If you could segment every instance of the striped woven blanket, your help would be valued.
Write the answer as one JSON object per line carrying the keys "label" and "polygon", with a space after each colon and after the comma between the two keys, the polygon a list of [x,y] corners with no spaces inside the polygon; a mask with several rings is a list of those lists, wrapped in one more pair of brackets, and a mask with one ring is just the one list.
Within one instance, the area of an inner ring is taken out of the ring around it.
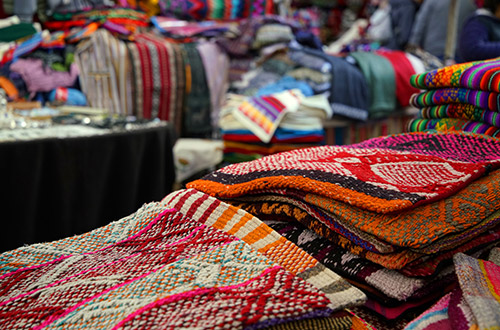
{"label": "striped woven blanket", "polygon": [[[491,161],[483,162],[480,157],[477,161],[463,162],[434,156],[424,150],[420,152],[392,150],[373,147],[369,148],[355,148],[347,146],[323,146],[280,153],[249,162],[229,165],[188,184],[188,188],[194,188],[219,198],[236,198],[250,194],[262,194],[274,189],[283,189],[321,196],[333,200],[340,201],[359,208],[379,213],[387,213],[404,210],[444,198],[456,192],[484,174],[487,167],[500,159],[498,150]],[[449,143],[455,143],[455,138],[451,135]],[[446,143],[448,136],[442,136],[441,140]],[[478,158],[483,153],[477,153]]]}
{"label": "striped woven blanket", "polygon": [[494,60],[478,61],[457,64],[412,76],[410,80],[412,86],[423,89],[431,89],[449,87],[461,87],[471,89],[496,92],[500,92],[500,76],[497,75],[500,70],[500,59],[492,59]]}

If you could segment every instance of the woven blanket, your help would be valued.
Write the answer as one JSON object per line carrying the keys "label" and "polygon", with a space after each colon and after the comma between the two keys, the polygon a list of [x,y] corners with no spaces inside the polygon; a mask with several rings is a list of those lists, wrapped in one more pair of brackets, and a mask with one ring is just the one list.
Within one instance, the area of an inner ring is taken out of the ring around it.
{"label": "woven blanket", "polygon": [[251,97],[244,101],[237,107],[233,109],[233,116],[242,123],[265,143],[269,143],[284,116],[289,112],[297,111],[300,105],[301,94],[297,91],[288,90],[279,93],[263,96],[259,96]]}
{"label": "woven blanket", "polygon": [[[97,327],[123,329],[149,329],[153,326],[172,327],[221,327],[228,324],[236,328],[256,328],[283,322],[287,320],[330,315],[329,299],[314,287],[266,258],[235,237],[185,216],[177,211],[168,209],[163,211],[142,230],[124,240],[87,254],[67,255],[52,261],[5,274],[1,279],[0,322],[2,329],[19,328],[49,329],[54,328],[93,329]],[[253,300],[253,304],[242,303]]]}
{"label": "woven blanket", "polygon": [[468,89],[464,88],[443,88],[441,89],[431,90],[412,95],[410,100],[410,104],[418,108],[453,103],[471,104],[471,105],[494,111],[500,111],[500,93]]}
{"label": "woven blanket", "polygon": [[402,301],[406,300],[412,297],[414,293],[422,289],[426,286],[430,286],[438,282],[434,287],[443,286],[443,279],[448,271],[447,270],[435,278],[428,279],[407,277],[396,271],[387,269],[368,260],[352,253],[331,242],[327,239],[318,235],[297,222],[280,221],[272,220],[264,220],[264,222],[280,234],[301,248],[327,267],[345,278],[353,284],[351,280],[371,286],[388,296],[397,300]]}
{"label": "woven blanket", "polygon": [[459,285],[454,291],[444,297],[432,307],[409,324],[405,329],[411,330],[422,329],[443,329],[447,327],[451,329],[496,329],[500,328],[500,266],[488,261],[471,257],[460,253],[454,256],[454,263]]}
{"label": "woven blanket", "polygon": [[435,241],[446,235],[460,232],[481,222],[500,207],[500,192],[498,188],[500,181],[500,171],[496,170],[486,177],[481,178],[471,184],[454,195],[430,204],[402,212],[390,214],[381,214],[361,209],[348,204],[317,195],[307,193],[303,199],[307,202],[327,210],[334,214],[339,221],[375,236],[382,240],[395,245],[411,248],[419,248]]}
{"label": "woven blanket", "polygon": [[500,137],[500,128],[486,124],[481,122],[473,121],[457,118],[422,119],[418,118],[409,121],[405,130],[409,132],[420,132],[429,130],[436,131],[443,131],[447,132],[452,131],[461,131],[487,135],[495,137]]}
{"label": "woven blanket", "polygon": [[420,109],[420,117],[426,119],[449,118],[456,118],[475,121],[500,128],[500,113],[498,112],[487,110],[467,104],[455,104],[440,105],[431,107],[427,107]]}
{"label": "woven blanket", "polygon": [[356,207],[380,213],[386,213],[413,208],[418,205],[438,200],[453,194],[483,174],[486,169],[486,164],[465,163],[428,155],[422,155],[410,152],[371,148],[367,149],[336,146],[323,146],[291,151],[265,157],[254,161],[227,166],[188,184],[188,188],[194,188],[220,198],[234,198],[250,194],[261,194],[272,189],[293,189],[318,195],[327,198],[344,202]]}
{"label": "woven blanket", "polygon": [[500,70],[500,59],[494,59],[496,60],[477,61],[464,63],[448,66],[431,71],[415,75],[410,78],[410,83],[415,87],[423,89],[428,89],[448,87],[461,87],[487,91],[500,92],[500,76],[497,74]]}
{"label": "woven blanket", "polygon": [[413,132],[411,133],[403,133],[369,139],[360,143],[347,146],[353,148],[379,148],[406,151],[414,153],[437,156],[444,158],[467,162],[477,163],[483,162],[498,163],[500,159],[500,139],[487,136],[464,132]]}
{"label": "woven blanket", "polygon": [[27,268],[53,261],[66,255],[86,254],[99,250],[107,246],[124,240],[128,237],[133,236],[143,229],[165,208],[158,203],[153,202],[144,205],[135,212],[128,216],[104,226],[83,234],[62,239],[57,241],[20,247],[20,248],[0,254],[0,276],[4,276],[7,272],[12,272],[21,268]]}
{"label": "woven blanket", "polygon": [[389,253],[395,251],[395,247],[387,243],[354,228],[350,228],[337,221],[327,212],[318,207],[304,202],[298,199],[290,198],[293,196],[283,196],[277,191],[275,195],[263,195],[243,197],[235,201],[229,201],[231,204],[244,209],[262,220],[268,220],[279,219],[284,221],[293,222],[297,221],[319,235],[344,248],[359,251],[358,255],[364,250],[380,253]]}
{"label": "woven blanket", "polygon": [[273,230],[261,221],[245,211],[237,208],[193,189],[186,189],[171,193],[160,202],[166,207],[172,207],[189,216],[193,216],[200,222],[236,236],[270,259],[276,262],[321,290],[331,300],[330,307],[336,310],[349,306],[362,304],[367,297],[361,291],[351,285],[338,275],[320,263],[314,258]]}
{"label": "woven blanket", "polygon": [[[448,199],[442,205],[430,204],[405,212],[387,215],[366,211],[321,197],[315,196],[319,208],[307,207],[308,203],[297,201],[297,192],[282,190],[274,192],[278,195],[249,196],[236,200],[228,200],[228,202],[246,207],[239,201],[243,199],[246,203],[262,203],[266,201],[274,207],[268,208],[250,207],[250,211],[257,211],[257,215],[266,219],[272,219],[276,217],[286,221],[299,221],[324,237],[325,232],[320,224],[334,231],[349,228],[349,231],[340,232],[350,243],[345,243],[345,240],[337,239],[330,240],[335,244],[380,265],[390,269],[396,269],[408,276],[428,276],[434,274],[436,269],[452,257],[454,253],[470,251],[492,243],[500,238],[499,214],[498,210],[493,211],[488,217],[482,218],[483,211],[479,210],[477,214],[471,215],[471,219],[475,219],[479,222],[469,224],[465,217],[462,222],[468,226],[464,229],[454,228],[456,232],[433,238],[433,241],[420,247],[411,247],[400,248],[391,253],[382,254],[368,250],[359,245],[364,243],[359,237],[368,238],[372,236],[377,236],[380,243],[380,234],[386,232],[388,240],[396,237],[404,232],[413,238],[408,238],[408,243],[415,244],[425,241],[429,223],[442,216],[442,223],[437,222],[435,226],[442,226],[444,230],[452,229],[451,223],[460,224],[454,220],[453,212],[463,212],[453,205],[461,204],[466,211],[469,207],[463,202],[457,200],[453,202]],[[329,217],[322,216],[314,217],[312,225],[300,212],[287,215],[285,204],[298,206],[309,214],[316,214],[317,210],[329,206],[343,204],[346,208],[338,208],[336,213]],[[351,222],[354,218],[364,221],[369,225],[380,222],[378,227],[370,235]],[[474,209],[477,203],[481,200],[481,196],[476,196],[476,200],[469,200]],[[404,213],[407,218],[407,223],[398,225],[398,221],[405,217]],[[447,213],[441,214],[443,209],[448,209]],[[466,201],[468,195],[460,196]],[[388,222],[396,227],[387,226]],[[482,185],[478,181],[477,189]],[[423,209],[424,213],[419,213],[419,209]],[[474,191],[469,193],[474,197]]]}

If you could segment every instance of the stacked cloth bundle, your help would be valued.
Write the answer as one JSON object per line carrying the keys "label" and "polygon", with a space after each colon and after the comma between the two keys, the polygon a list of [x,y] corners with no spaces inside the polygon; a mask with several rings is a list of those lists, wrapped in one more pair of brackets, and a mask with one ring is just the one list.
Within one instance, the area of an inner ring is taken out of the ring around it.
{"label": "stacked cloth bundle", "polygon": [[[401,329],[420,313],[457,287],[458,269],[464,267],[464,258],[481,259],[494,247],[500,245],[500,139],[478,134],[462,132],[413,132],[374,138],[355,145],[339,146],[321,146],[280,153],[249,162],[230,165],[187,184],[187,189],[203,192],[249,212],[304,250],[325,266],[340,275],[367,295],[367,303],[353,310],[379,329]],[[499,274],[490,272],[488,267],[487,278],[494,302],[499,303]],[[486,312],[495,315],[498,326],[499,309],[493,309],[488,303]],[[478,323],[483,316],[474,314]]]}
{"label": "stacked cloth bundle", "polygon": [[347,308],[361,304],[366,300],[366,295],[249,213],[195,190],[183,190],[172,193],[160,202],[151,202],[127,217],[85,234],[51,242],[22,247],[0,255],[0,329],[237,329],[259,329],[285,326],[291,329],[307,328],[349,329],[360,321]]}
{"label": "stacked cloth bundle", "polygon": [[420,109],[420,117],[409,122],[407,130],[413,132],[429,130],[446,131],[461,131],[472,132],[494,136],[500,136],[500,87],[498,75],[500,71],[500,58],[488,60],[463,63],[450,66],[412,76],[411,85],[424,90],[422,92],[412,95],[411,104]]}
{"label": "stacked cloth bundle", "polygon": [[272,154],[295,149],[321,145],[324,141],[324,131],[322,122],[331,116],[331,108],[325,95],[304,96],[300,90],[293,89],[267,95],[250,97],[231,93],[221,111],[219,125],[221,130],[224,146],[224,160],[229,163],[234,163],[256,159]]}

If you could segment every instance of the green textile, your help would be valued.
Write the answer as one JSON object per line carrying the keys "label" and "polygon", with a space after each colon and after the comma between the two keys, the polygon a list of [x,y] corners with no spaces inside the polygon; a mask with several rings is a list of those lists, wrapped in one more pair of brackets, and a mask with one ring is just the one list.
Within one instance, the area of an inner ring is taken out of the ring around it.
{"label": "green textile", "polygon": [[31,23],[21,23],[13,25],[4,28],[0,28],[0,42],[10,42],[18,40],[32,35],[37,32]]}
{"label": "green textile", "polygon": [[370,90],[371,100],[370,98],[369,114],[370,118],[379,118],[387,116],[396,110],[396,91],[395,72],[393,67],[387,59],[379,55],[368,52],[352,52],[350,55],[354,58],[365,77]]}

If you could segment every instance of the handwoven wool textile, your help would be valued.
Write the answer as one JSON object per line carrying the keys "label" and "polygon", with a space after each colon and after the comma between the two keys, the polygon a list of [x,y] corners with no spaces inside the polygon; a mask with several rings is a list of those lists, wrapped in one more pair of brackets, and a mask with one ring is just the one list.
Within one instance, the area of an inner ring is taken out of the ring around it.
{"label": "handwoven wool textile", "polygon": [[456,118],[475,121],[500,128],[500,113],[498,112],[487,110],[467,104],[458,104],[449,104],[430,107],[427,107],[420,109],[420,117],[427,119],[450,118]]}
{"label": "handwoven wool textile", "polygon": [[432,155],[444,158],[467,162],[477,163],[488,162],[495,166],[500,160],[500,139],[478,134],[463,132],[411,132],[373,138],[347,147],[358,148],[379,148],[406,151],[419,154]]}
{"label": "handwoven wool textile", "polygon": [[365,301],[366,297],[361,291],[353,287],[342,278],[327,268],[301,249],[277,233],[261,221],[245,211],[220,201],[194,189],[185,189],[170,194],[161,201],[163,205],[177,209],[189,216],[194,216],[201,222],[236,236],[263,254],[326,293],[331,300],[330,307],[335,310],[347,306],[360,304]]}
{"label": "handwoven wool textile", "polygon": [[410,105],[419,108],[452,103],[469,104],[493,111],[500,111],[500,93],[468,89],[464,88],[455,88],[445,88],[425,91],[418,94],[414,94],[410,100]]}
{"label": "handwoven wool textile", "polygon": [[472,89],[487,91],[500,92],[500,77],[498,74],[500,71],[500,59],[492,59],[494,60],[478,61],[461,63],[418,74],[411,77],[410,82],[415,87],[423,89],[430,89],[448,87],[462,87]]}
{"label": "handwoven wool textile", "polygon": [[408,209],[421,204],[441,199],[454,193],[482,175],[486,169],[486,165],[461,162],[407,152],[372,148],[366,149],[337,146],[323,146],[281,153],[250,162],[229,165],[188,184],[188,188],[194,188],[219,198],[234,198],[248,194],[261,194],[272,189],[294,189],[331,199],[345,202],[355,207],[380,213],[386,213]]}
{"label": "handwoven wool textile", "polygon": [[[311,285],[271,262],[234,236],[203,224],[172,209],[167,209],[135,235],[91,253],[67,255],[51,261],[5,274],[0,280],[2,284],[0,292],[0,324],[3,329],[26,327],[37,329],[93,329],[98,327],[122,329],[151,329],[155,327],[204,327],[215,328],[230,324],[234,328],[257,328],[284,322],[288,320],[330,315],[329,299]],[[243,301],[254,301],[244,305]]]}
{"label": "handwoven wool textile", "polygon": [[25,246],[0,254],[0,276],[4,276],[6,273],[14,271],[21,268],[26,268],[49,262],[67,255],[90,253],[101,249],[108,245],[116,243],[136,234],[147,226],[165,207],[156,202],[152,202],[142,206],[140,209],[126,217],[94,230],[80,235],[68,237],[57,241]]}
{"label": "handwoven wool textile", "polygon": [[251,97],[244,101],[233,111],[233,115],[265,143],[268,143],[271,139],[286,113],[295,111],[299,108],[301,96],[292,90],[264,96],[259,96]]}
{"label": "handwoven wool textile", "polygon": [[412,119],[407,125],[406,131],[411,132],[419,132],[428,130],[437,131],[461,131],[487,135],[495,137],[500,137],[500,128],[480,122],[467,120],[456,118],[423,119],[418,118],[416,119]]}

